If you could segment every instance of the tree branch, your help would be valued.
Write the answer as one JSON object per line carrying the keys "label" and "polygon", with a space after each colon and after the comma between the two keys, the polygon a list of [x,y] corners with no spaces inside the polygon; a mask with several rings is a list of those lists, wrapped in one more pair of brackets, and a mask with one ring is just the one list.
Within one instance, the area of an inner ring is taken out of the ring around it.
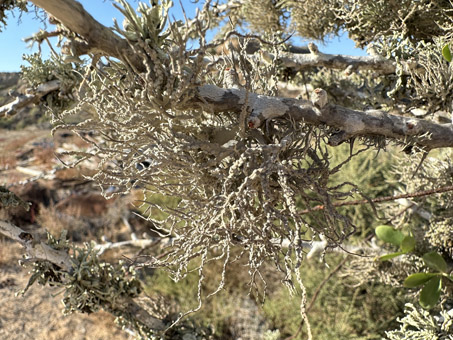
{"label": "tree branch", "polygon": [[109,28],[101,24],[97,21],[85,10],[81,4],[73,0],[31,0],[34,4],[53,16],[66,27],[79,35],[86,41],[87,45],[79,44],[79,49],[82,45],[84,47],[80,49],[80,53],[99,53],[114,57],[131,63],[139,70],[144,70],[144,66],[141,59],[132,49],[126,40],[121,38],[117,35]]}
{"label": "tree branch", "polygon": [[0,109],[0,115],[4,114],[5,116],[12,115],[16,113],[21,109],[33,103],[37,103],[41,97],[42,97],[53,91],[58,90],[60,86],[60,80],[53,80],[46,83],[39,85],[36,90],[32,91],[34,92],[23,95],[18,96],[14,101],[4,105]]}
{"label": "tree branch", "polygon": [[[335,69],[344,69],[349,73],[356,71],[368,70],[376,72],[383,75],[395,73],[396,67],[396,63],[380,56],[351,56],[345,55],[325,54],[320,52],[300,53],[290,53],[286,52],[278,59],[282,66],[299,70],[315,67],[323,67]],[[274,61],[274,56],[271,54],[266,52],[262,52],[264,59],[270,61]]]}
{"label": "tree branch", "polygon": [[[329,143],[335,146],[354,137],[383,137],[403,141],[408,141],[428,150],[438,148],[453,147],[453,124],[438,124],[424,120],[393,115],[380,110],[358,111],[335,105],[328,104],[320,109],[308,101],[289,98],[266,96],[248,92],[248,99],[246,105],[250,114],[248,122],[250,128],[257,128],[267,120],[280,117],[298,121],[303,121],[308,124],[317,126],[327,125],[340,131],[333,135]],[[245,103],[246,91],[242,89],[225,89],[212,85],[199,86],[196,94],[192,100],[187,102],[181,109],[193,109],[201,107],[204,111],[213,113],[230,112],[240,114]]]}
{"label": "tree branch", "polygon": [[56,265],[65,271],[69,272],[72,270],[73,264],[70,257],[67,252],[54,249],[45,243],[35,239],[33,235],[6,221],[0,219],[0,233],[9,238],[20,243],[25,247],[27,254],[34,258],[41,260],[48,261]]}
{"label": "tree branch", "polygon": [[[390,196],[380,197],[369,200],[364,199],[362,200],[347,201],[341,202],[336,202],[331,205],[336,207],[347,206],[361,205],[371,203],[378,203],[390,201],[394,201],[403,199],[421,197],[453,191],[453,186],[447,186],[439,188],[416,192]],[[325,209],[325,205],[319,205],[312,208],[301,211],[300,214],[305,214]]]}
{"label": "tree branch", "polygon": [[[327,125],[339,129],[339,133],[332,137],[330,144],[337,145],[353,137],[360,136],[368,137],[379,136],[405,141],[409,140],[421,147],[430,149],[453,146],[453,129],[451,124],[441,125],[413,118],[409,118],[392,115],[381,111],[373,111],[361,112],[334,105],[328,105],[321,110],[306,102],[294,99],[263,96],[251,93],[248,97],[247,105],[250,109],[249,127],[255,128],[268,119],[285,116],[291,119],[300,120],[313,125]],[[139,69],[143,69],[142,61],[125,40],[120,38],[111,30],[97,22],[79,3],[73,0],[32,0],[35,4],[54,16],[70,29],[82,36],[90,47],[103,53],[130,62]],[[202,108],[209,112],[220,112],[227,111],[240,113],[245,102],[245,91],[240,89],[233,89],[227,90],[211,85],[205,85],[198,88],[196,97],[181,109]],[[394,66],[390,61],[375,57],[354,57],[336,56],[321,54],[313,43],[310,47],[311,54],[292,55],[297,58],[295,65],[325,66],[345,68],[350,65],[359,69],[379,69],[383,72],[394,73]]]}
{"label": "tree branch", "polygon": [[142,248],[142,249],[153,245],[159,242],[161,240],[147,239],[132,239],[132,240],[117,242],[108,242],[101,244],[97,244],[94,248],[97,252],[98,256],[99,255],[103,254],[106,250],[110,249],[119,248],[127,246],[137,247]]}

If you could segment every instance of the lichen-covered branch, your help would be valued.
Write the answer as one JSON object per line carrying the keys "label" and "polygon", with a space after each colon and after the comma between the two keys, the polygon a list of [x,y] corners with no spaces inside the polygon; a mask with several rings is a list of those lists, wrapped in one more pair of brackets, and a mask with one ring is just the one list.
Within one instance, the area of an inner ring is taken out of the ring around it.
{"label": "lichen-covered branch", "polygon": [[77,46],[82,47],[77,53],[83,54],[88,53],[99,53],[114,57],[124,61],[126,60],[136,66],[137,69],[143,69],[143,64],[140,58],[132,49],[126,40],[121,38],[110,29],[96,21],[83,7],[81,4],[73,0],[32,0],[34,4],[53,16],[66,27],[79,35],[84,39],[84,43],[80,42]]}
{"label": "lichen-covered branch", "polygon": [[[282,66],[299,70],[315,67],[324,67],[334,69],[343,69],[350,73],[363,70],[376,72],[383,75],[396,73],[396,64],[393,60],[386,59],[379,55],[367,56],[352,56],[336,54],[327,54],[320,52],[314,44],[309,44],[310,53],[292,53],[286,52],[278,59]],[[263,57],[267,60],[271,61],[275,58],[272,54],[263,52]]]}
{"label": "lichen-covered branch", "polygon": [[21,109],[31,104],[36,103],[40,100],[39,99],[51,92],[60,89],[60,80],[53,80],[46,83],[39,85],[36,90],[31,93],[19,96],[13,101],[0,107],[0,114],[5,116],[12,115],[16,113]]}
{"label": "lichen-covered branch", "polygon": [[[163,321],[151,315],[142,302],[143,298],[138,297],[136,286],[138,282],[132,281],[129,273],[127,280],[120,284],[118,290],[117,286],[123,278],[113,266],[97,261],[97,252],[95,248],[84,250],[78,249],[71,256],[65,249],[56,249],[50,245],[36,239],[31,233],[27,232],[7,221],[0,220],[0,234],[20,243],[25,247],[27,253],[32,259],[51,263],[65,275],[53,283],[64,287],[69,290],[77,287],[81,290],[71,292],[70,299],[66,297],[65,306],[68,311],[80,310],[86,312],[94,311],[101,307],[117,316],[121,316],[136,327],[137,332],[144,331],[144,327],[153,332],[160,331],[165,328]],[[71,303],[77,300],[78,293],[83,294],[83,304]],[[39,266],[33,270],[39,274],[37,270],[44,268]],[[33,277],[26,289],[34,282]],[[91,301],[97,305],[91,305],[86,301]],[[85,264],[81,259],[90,262]],[[92,286],[83,286],[87,284],[92,284]],[[90,298],[89,294],[94,294]]]}
{"label": "lichen-covered branch", "polygon": [[[267,120],[279,117],[299,121],[318,126],[326,125],[340,130],[331,138],[330,145],[337,145],[353,137],[374,137],[378,136],[403,141],[410,141],[418,146],[430,149],[448,147],[453,147],[453,124],[438,124],[424,120],[393,115],[380,110],[358,111],[331,104],[320,109],[314,106],[311,102],[289,98],[273,97],[249,93],[246,105],[250,113],[249,127],[257,128]],[[190,103],[193,108],[200,107],[205,111],[214,113],[229,112],[240,113],[245,103],[246,91],[241,89],[225,89],[212,85],[205,85],[198,88],[197,94]]]}
{"label": "lichen-covered branch", "polygon": [[0,233],[9,238],[22,244],[25,248],[28,255],[39,260],[48,261],[56,265],[65,271],[71,271],[73,264],[70,257],[67,252],[54,249],[45,243],[35,239],[35,236],[8,222],[0,219]]}

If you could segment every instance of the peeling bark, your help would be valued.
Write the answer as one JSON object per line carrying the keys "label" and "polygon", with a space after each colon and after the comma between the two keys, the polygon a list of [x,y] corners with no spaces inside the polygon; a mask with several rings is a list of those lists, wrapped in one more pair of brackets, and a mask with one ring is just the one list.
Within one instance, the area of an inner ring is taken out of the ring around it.
{"label": "peeling bark", "polygon": [[[279,117],[291,119],[313,125],[327,125],[340,130],[344,132],[342,138],[333,145],[337,145],[350,138],[357,137],[374,137],[378,136],[403,141],[411,141],[417,145],[428,150],[438,148],[453,147],[453,124],[438,124],[424,120],[393,115],[380,110],[362,111],[353,110],[341,106],[328,104],[321,109],[317,108],[311,102],[291,98],[271,97],[249,93],[248,101],[246,105],[250,114],[249,120],[253,121],[254,128],[260,126],[265,120]],[[201,107],[204,111],[217,113],[226,112],[233,112],[239,115],[245,102],[246,90],[236,89],[225,89],[212,85],[204,85],[199,88],[197,96],[190,102],[192,106],[185,109]]]}
{"label": "peeling bark", "polygon": [[128,61],[134,65],[138,70],[145,70],[141,60],[132,49],[126,40],[118,36],[109,28],[101,24],[97,21],[85,10],[81,4],[73,0],[31,0],[34,4],[53,16],[66,27],[79,35],[86,41],[86,45],[79,43],[79,47],[83,46],[78,53],[99,53],[114,57],[124,61]]}

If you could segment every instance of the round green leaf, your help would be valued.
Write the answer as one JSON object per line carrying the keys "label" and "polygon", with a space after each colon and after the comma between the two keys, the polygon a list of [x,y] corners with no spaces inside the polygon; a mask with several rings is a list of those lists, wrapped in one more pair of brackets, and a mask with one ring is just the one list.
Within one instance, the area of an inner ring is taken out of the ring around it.
{"label": "round green leaf", "polygon": [[421,306],[426,309],[430,309],[434,307],[439,299],[441,292],[441,278],[438,276],[434,277],[427,282],[421,291],[419,301]]}
{"label": "round green leaf", "polygon": [[434,277],[438,277],[438,274],[432,273],[414,273],[416,274],[412,274],[405,279],[403,285],[407,288],[413,288],[421,285],[425,283]]}
{"label": "round green leaf", "polygon": [[447,269],[447,265],[444,259],[436,252],[431,252],[423,255],[423,259],[426,264],[426,265],[435,270],[438,271],[445,273]]}
{"label": "round green leaf", "polygon": [[381,226],[376,227],[375,232],[378,238],[385,242],[393,244],[397,246],[400,246],[404,238],[404,234],[397,230],[396,230],[390,226],[385,225],[381,225]]}
{"label": "round green leaf", "polygon": [[407,236],[402,240],[401,247],[402,252],[407,253],[413,251],[415,248],[415,243],[416,245],[415,238],[411,236]]}
{"label": "round green leaf", "polygon": [[405,254],[402,252],[395,252],[397,253],[392,253],[381,256],[379,258],[380,261],[386,261],[396,257]]}
{"label": "round green leaf", "polygon": [[448,44],[447,44],[443,47],[442,52],[442,54],[445,59],[449,62],[453,61],[452,60],[452,58],[450,50]]}

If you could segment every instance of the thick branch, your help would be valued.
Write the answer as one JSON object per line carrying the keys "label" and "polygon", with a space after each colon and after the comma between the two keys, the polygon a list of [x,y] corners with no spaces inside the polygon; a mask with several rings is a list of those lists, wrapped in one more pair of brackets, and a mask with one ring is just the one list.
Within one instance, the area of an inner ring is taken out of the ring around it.
{"label": "thick branch", "polygon": [[41,260],[48,261],[56,265],[65,271],[71,271],[73,265],[69,255],[64,251],[55,250],[48,245],[35,239],[33,235],[4,220],[0,220],[0,233],[9,238],[22,244],[25,248],[27,253],[32,257]]}
{"label": "thick branch", "polygon": [[139,70],[144,69],[141,59],[133,51],[125,39],[121,38],[110,29],[96,21],[83,7],[81,4],[73,0],[31,0],[34,4],[53,16],[67,28],[81,36],[87,43],[82,53],[99,53],[114,57],[124,61],[126,60],[133,64]]}
{"label": "thick branch", "polygon": [[33,103],[37,103],[40,98],[51,92],[59,89],[60,85],[60,80],[53,80],[46,83],[39,85],[36,90],[32,91],[34,92],[23,95],[18,96],[14,101],[4,105],[4,106],[0,107],[0,115],[4,114],[5,116],[12,115],[16,113],[21,109]]}
{"label": "thick branch", "polygon": [[[330,141],[330,145],[337,145],[354,137],[374,137],[379,136],[404,141],[408,141],[426,149],[453,147],[453,124],[438,124],[424,120],[393,115],[378,110],[366,111],[358,111],[335,105],[327,105],[321,109],[315,106],[311,102],[289,98],[273,97],[248,93],[247,109],[250,113],[249,126],[255,128],[261,125],[265,120],[278,117],[289,118],[296,121],[303,121],[308,124],[315,125],[327,125],[340,130]],[[197,93],[189,104],[180,109],[201,108],[208,112],[218,113],[223,112],[232,112],[240,114],[245,102],[246,92],[242,89],[225,89],[212,85],[199,86]]]}

